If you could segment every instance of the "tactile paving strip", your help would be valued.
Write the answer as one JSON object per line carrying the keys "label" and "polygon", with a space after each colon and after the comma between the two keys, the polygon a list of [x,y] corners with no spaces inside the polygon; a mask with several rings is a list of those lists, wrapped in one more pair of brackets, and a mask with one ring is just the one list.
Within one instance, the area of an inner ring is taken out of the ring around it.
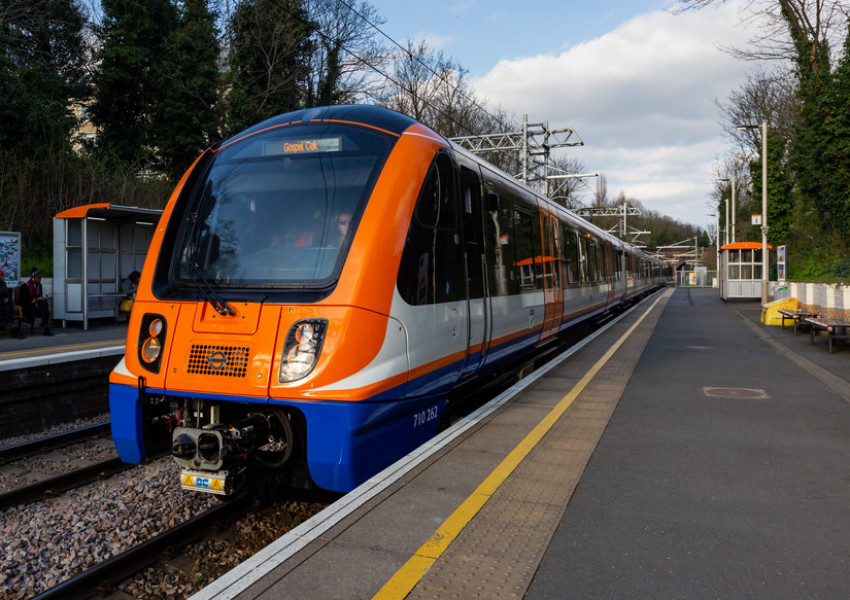
{"label": "tactile paving strip", "polygon": [[[526,591],[584,470],[613,412],[669,297],[669,292],[635,331],[560,419],[501,486],[408,595],[407,599],[489,599],[522,598]],[[570,368],[563,365],[548,375],[558,376],[557,370]]]}

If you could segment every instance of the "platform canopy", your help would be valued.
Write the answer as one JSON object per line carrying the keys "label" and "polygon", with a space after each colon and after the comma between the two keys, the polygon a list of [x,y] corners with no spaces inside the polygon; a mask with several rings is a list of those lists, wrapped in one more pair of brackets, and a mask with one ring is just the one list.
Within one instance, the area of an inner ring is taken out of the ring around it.
{"label": "platform canopy", "polygon": [[[727,244],[721,247],[721,250],[739,250],[746,249],[759,250],[763,248],[763,247],[761,242],[737,242],[733,243]],[[767,248],[772,250],[772,246],[768,244]]]}
{"label": "platform canopy", "polygon": [[123,206],[106,203],[96,203],[68,209],[55,215],[56,219],[95,218],[113,220],[131,220],[137,222],[142,222],[157,223],[163,210]]}
{"label": "platform canopy", "polygon": [[67,321],[81,321],[87,330],[89,318],[111,317],[117,320],[123,318],[118,309],[121,301],[127,294],[125,282],[132,271],[141,272],[149,245],[161,216],[162,210],[97,203],[67,209],[56,214],[53,220],[53,316],[65,326]]}

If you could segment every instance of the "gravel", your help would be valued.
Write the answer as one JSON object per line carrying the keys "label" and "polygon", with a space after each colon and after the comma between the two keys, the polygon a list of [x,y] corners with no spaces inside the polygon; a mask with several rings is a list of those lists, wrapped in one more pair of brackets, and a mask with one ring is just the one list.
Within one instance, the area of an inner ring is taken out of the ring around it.
{"label": "gravel", "polygon": [[[0,558],[0,599],[24,600],[42,592],[79,573],[203,512],[220,501],[212,495],[181,490],[179,483],[179,468],[170,456],[132,468],[108,479],[73,490],[51,499],[0,511],[0,538],[4,546]],[[115,596],[149,600],[187,598],[285,533],[324,508],[324,504],[287,501],[280,501],[248,515],[223,530],[180,551],[175,558],[151,566],[119,585]],[[117,455],[110,439],[85,441],[47,454],[29,458],[0,467],[0,493],[51,475],[76,468],[87,462],[105,460]],[[0,439],[0,447],[15,445],[40,437],[107,421],[108,414],[96,418],[77,421],[36,434]]]}
{"label": "gravel", "polygon": [[0,438],[0,448],[4,448],[14,446],[23,443],[36,440],[41,438],[59,434],[89,426],[108,422],[110,418],[108,413],[103,413],[94,417],[86,419],[80,419],[70,422],[56,425],[42,431],[23,435],[5,438]]}
{"label": "gravel", "polygon": [[[184,491],[179,487],[179,468],[170,456],[140,465],[106,480],[71,491],[52,499],[0,511],[0,538],[5,546],[0,557],[0,597],[11,600],[24,600],[203,512],[220,501],[211,495]],[[186,599],[212,581],[323,508],[323,504],[281,501],[243,518],[224,531],[180,551],[177,560],[153,565],[120,585],[118,589],[136,599]]]}
{"label": "gravel", "polygon": [[257,513],[250,514],[238,521],[225,532],[193,544],[180,553],[179,559],[159,563],[150,567],[118,586],[119,590],[134,598],[149,600],[186,599],[287,532],[320,511],[325,505],[318,503],[280,501]]}
{"label": "gravel", "polygon": [[107,480],[74,490],[49,500],[11,508],[0,513],[0,535],[6,548],[0,557],[0,597],[22,600],[51,587],[74,575],[204,511],[217,500],[207,495],[187,493],[179,488],[178,469],[172,458],[168,457],[149,464],[141,465]]}

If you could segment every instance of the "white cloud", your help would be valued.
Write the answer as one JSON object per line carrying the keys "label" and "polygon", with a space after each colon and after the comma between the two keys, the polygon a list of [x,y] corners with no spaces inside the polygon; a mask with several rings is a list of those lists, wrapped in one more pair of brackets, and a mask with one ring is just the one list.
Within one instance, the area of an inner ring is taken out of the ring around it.
{"label": "white cloud", "polygon": [[475,0],[472,1],[460,2],[450,7],[450,13],[453,17],[457,17],[465,13],[473,8],[475,4]]}
{"label": "white cloud", "polygon": [[748,35],[739,25],[741,2],[737,0],[710,8],[676,15],[660,10],[636,17],[599,38],[572,47],[558,55],[540,55],[500,61],[489,73],[475,82],[475,89],[485,98],[521,116],[528,113],[530,122],[548,121],[552,128],[572,126],[587,145],[569,152],[593,170],[606,174],[609,195],[615,196],[621,191],[642,201],[646,207],[689,223],[704,225],[712,220],[705,215],[713,162],[725,150],[716,104],[744,82],[747,65],[718,50],[718,46],[744,45]]}
{"label": "white cloud", "polygon": [[439,51],[444,49],[454,41],[454,37],[450,35],[444,35],[427,32],[422,32],[412,36],[412,40],[420,40],[425,42],[430,49]]}

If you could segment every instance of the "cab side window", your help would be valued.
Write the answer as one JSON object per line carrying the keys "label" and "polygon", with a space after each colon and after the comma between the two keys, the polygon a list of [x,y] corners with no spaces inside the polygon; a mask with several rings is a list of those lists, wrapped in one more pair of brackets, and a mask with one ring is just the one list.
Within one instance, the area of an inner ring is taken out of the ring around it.
{"label": "cab side window", "polygon": [[417,201],[406,239],[397,280],[397,286],[402,297],[408,304],[415,305],[433,304],[464,299],[466,295],[466,282],[464,253],[458,223],[458,197],[454,166],[451,157],[446,153],[442,152],[437,155],[426,176]]}

